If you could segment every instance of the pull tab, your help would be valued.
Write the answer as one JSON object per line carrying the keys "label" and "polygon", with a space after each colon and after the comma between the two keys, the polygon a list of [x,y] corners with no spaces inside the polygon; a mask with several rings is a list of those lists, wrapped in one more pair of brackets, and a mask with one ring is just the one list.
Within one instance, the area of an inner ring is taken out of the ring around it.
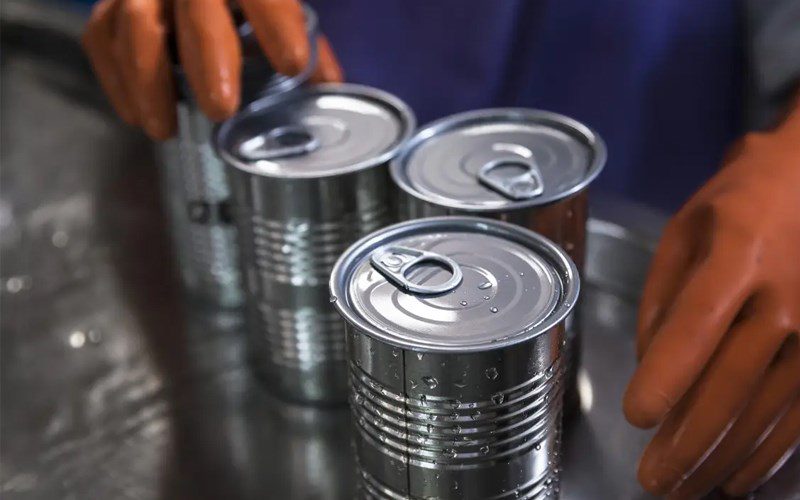
{"label": "pull tab", "polygon": [[[478,178],[481,183],[502,195],[514,200],[520,200],[532,198],[541,195],[544,189],[541,173],[533,161],[516,157],[512,158],[495,160],[487,163],[479,171]],[[496,170],[508,167],[527,170],[526,172],[510,177],[504,178],[491,173]]]}
{"label": "pull tab", "polygon": [[301,125],[289,125],[272,129],[266,134],[255,136],[241,143],[238,148],[239,154],[244,158],[251,161],[268,160],[307,154],[319,148],[320,143],[307,128]]}
{"label": "pull tab", "polygon": [[[440,294],[450,291],[458,286],[462,280],[462,272],[459,266],[453,259],[436,253],[400,246],[391,246],[374,251],[370,258],[371,265],[392,283],[404,290],[411,293],[423,295],[433,295]],[[453,274],[447,282],[437,285],[417,284],[410,281],[406,276],[412,267],[423,262],[436,263],[448,269]]]}

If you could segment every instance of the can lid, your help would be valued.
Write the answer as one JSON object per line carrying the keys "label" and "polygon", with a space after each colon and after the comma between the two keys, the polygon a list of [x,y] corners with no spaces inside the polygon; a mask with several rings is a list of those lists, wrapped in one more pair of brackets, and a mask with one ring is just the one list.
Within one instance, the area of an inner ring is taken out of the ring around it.
{"label": "can lid", "polygon": [[[317,14],[308,4],[302,5],[309,44],[309,55],[305,66],[296,75],[285,75],[274,70],[261,48],[251,24],[246,19],[239,6],[234,4],[231,8],[242,49],[241,102],[244,106],[261,96],[290,91],[305,83],[315,71],[318,61],[317,39],[319,31]],[[176,61],[173,65],[173,73],[177,81],[177,89],[179,98],[185,101],[195,102],[195,100],[184,70]],[[179,60],[176,36],[170,36],[168,41],[172,61]]]}
{"label": "can lid", "polygon": [[410,135],[414,127],[414,117],[410,110],[402,101],[388,93],[368,87],[350,84],[325,84],[307,87],[257,100],[217,128],[214,140],[218,155],[228,164],[254,174],[282,178],[312,178],[343,174],[387,162]]}
{"label": "can lid", "polygon": [[336,264],[331,277],[331,293],[337,309],[349,321],[368,334],[393,345],[414,350],[457,352],[477,351],[498,348],[530,339],[546,331],[566,317],[578,297],[579,281],[576,268],[563,251],[547,239],[522,228],[503,222],[471,217],[441,217],[415,220],[391,226],[366,237],[347,250]]}
{"label": "can lid", "polygon": [[298,73],[294,75],[285,75],[274,71],[262,50],[251,25],[244,17],[237,5],[235,13],[239,21],[237,28],[242,47],[242,100],[246,103],[262,95],[289,91],[299,86],[308,80],[316,68],[318,61],[317,39],[319,32],[317,13],[306,3],[302,4],[309,45],[309,56],[305,67]]}
{"label": "can lid", "polygon": [[603,141],[594,131],[574,120],[556,113],[520,108],[501,108],[474,111],[453,115],[423,127],[408,141],[391,165],[391,174],[396,183],[411,195],[437,205],[470,212],[488,212],[542,205],[562,199],[583,189],[599,174],[605,164],[606,150]]}

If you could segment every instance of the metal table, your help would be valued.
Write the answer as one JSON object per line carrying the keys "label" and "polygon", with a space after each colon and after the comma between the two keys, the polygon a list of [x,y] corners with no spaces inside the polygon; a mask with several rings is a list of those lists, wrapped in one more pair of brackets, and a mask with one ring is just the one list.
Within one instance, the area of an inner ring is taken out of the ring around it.
{"label": "metal table", "polygon": [[[196,498],[352,498],[354,480],[347,408],[321,409],[293,406],[272,399],[242,365],[241,315],[182,300],[165,230],[152,145],[138,132],[123,127],[108,109],[80,51],[77,38],[82,19],[51,6],[6,0],[2,7],[2,156],[0,226],[2,322],[0,437],[0,490],[6,499],[51,498]],[[602,200],[595,204],[590,228],[588,270],[581,314],[586,329],[580,377],[582,412],[567,432],[562,499],[647,499],[635,481],[635,462],[648,436],[625,423],[619,406],[624,386],[634,367],[633,336],[637,296],[663,217],[625,203]],[[759,492],[758,499],[800,498],[800,460],[796,457]]]}

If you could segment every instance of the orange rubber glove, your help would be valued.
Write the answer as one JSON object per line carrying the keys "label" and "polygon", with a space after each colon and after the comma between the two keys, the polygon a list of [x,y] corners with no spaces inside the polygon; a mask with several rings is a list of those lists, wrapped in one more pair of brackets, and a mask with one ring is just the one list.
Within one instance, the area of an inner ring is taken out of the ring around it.
{"label": "orange rubber glove", "polygon": [[641,362],[629,385],[624,400],[624,414],[633,425],[647,428],[662,424],[640,460],[638,478],[647,491],[675,498],[697,498],[719,485],[727,494],[742,495],[756,488],[781,466],[800,441],[800,109],[797,105],[781,126],[768,133],[749,133],[732,152],[726,166],[691,199],[668,224],[652,264],[640,307],[637,350]]}
{"label": "orange rubber glove", "polygon": [[[174,28],[181,63],[199,106],[212,120],[217,121],[230,117],[239,107],[242,58],[239,38],[227,0],[102,0],[95,5],[83,37],[83,45],[104,90],[118,114],[128,124],[141,126],[149,136],[160,141],[176,133],[176,108],[173,71],[168,49],[168,40]],[[297,0],[238,0],[239,5],[250,23],[262,49],[275,69],[284,74],[295,75],[305,67],[309,57],[309,49],[303,9]],[[318,64],[312,81],[342,81],[341,70],[326,39],[320,35],[318,42]]]}

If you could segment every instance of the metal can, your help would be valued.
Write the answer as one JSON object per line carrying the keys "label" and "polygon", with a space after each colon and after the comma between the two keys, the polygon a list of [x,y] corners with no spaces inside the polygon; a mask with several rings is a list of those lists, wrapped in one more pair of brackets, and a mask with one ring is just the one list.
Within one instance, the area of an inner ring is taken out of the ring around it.
{"label": "metal can", "polygon": [[472,217],[437,217],[396,224],[363,238],[344,253],[333,270],[330,284],[332,299],[345,320],[351,386],[350,395],[362,497],[391,499],[408,498],[541,498],[558,492],[564,337],[564,322],[579,297],[578,270],[564,251],[540,235],[508,223]]}
{"label": "metal can", "polygon": [[[519,108],[501,108],[473,111],[450,116],[423,127],[409,141],[391,165],[391,177],[400,188],[399,213],[401,220],[441,215],[475,215],[511,222],[540,233],[561,246],[581,271],[583,267],[588,213],[588,187],[605,166],[607,148],[597,133],[575,120],[552,112]],[[577,410],[577,393],[574,389],[580,356],[579,317],[575,315],[568,320],[568,408]]]}
{"label": "metal can", "polygon": [[257,373],[278,393],[291,400],[332,403],[346,401],[347,385],[343,326],[329,300],[327,283],[336,258],[355,240],[394,221],[390,196],[392,191],[387,164],[414,129],[414,119],[409,107],[392,95],[372,88],[344,83],[312,86],[257,101],[218,128],[215,138],[216,151],[226,163],[238,233],[251,325],[248,330],[250,357]]}
{"label": "metal can", "polygon": [[[230,217],[228,199],[230,195],[223,164],[214,153],[211,140],[214,125],[196,105],[181,68],[175,67],[179,99],[177,106],[178,133],[176,138],[164,142],[161,146],[163,193],[170,223],[173,243],[182,282],[191,295],[224,307],[236,307],[242,303],[243,295],[239,270],[235,230]],[[238,29],[243,48],[242,82],[241,97],[243,103],[248,103],[262,95],[273,94],[290,90],[305,82],[316,66],[316,43],[312,43],[308,66],[299,74],[292,77],[276,73],[262,54],[249,24],[241,23]],[[310,42],[317,40],[317,20],[315,12],[306,6],[305,12]]]}

